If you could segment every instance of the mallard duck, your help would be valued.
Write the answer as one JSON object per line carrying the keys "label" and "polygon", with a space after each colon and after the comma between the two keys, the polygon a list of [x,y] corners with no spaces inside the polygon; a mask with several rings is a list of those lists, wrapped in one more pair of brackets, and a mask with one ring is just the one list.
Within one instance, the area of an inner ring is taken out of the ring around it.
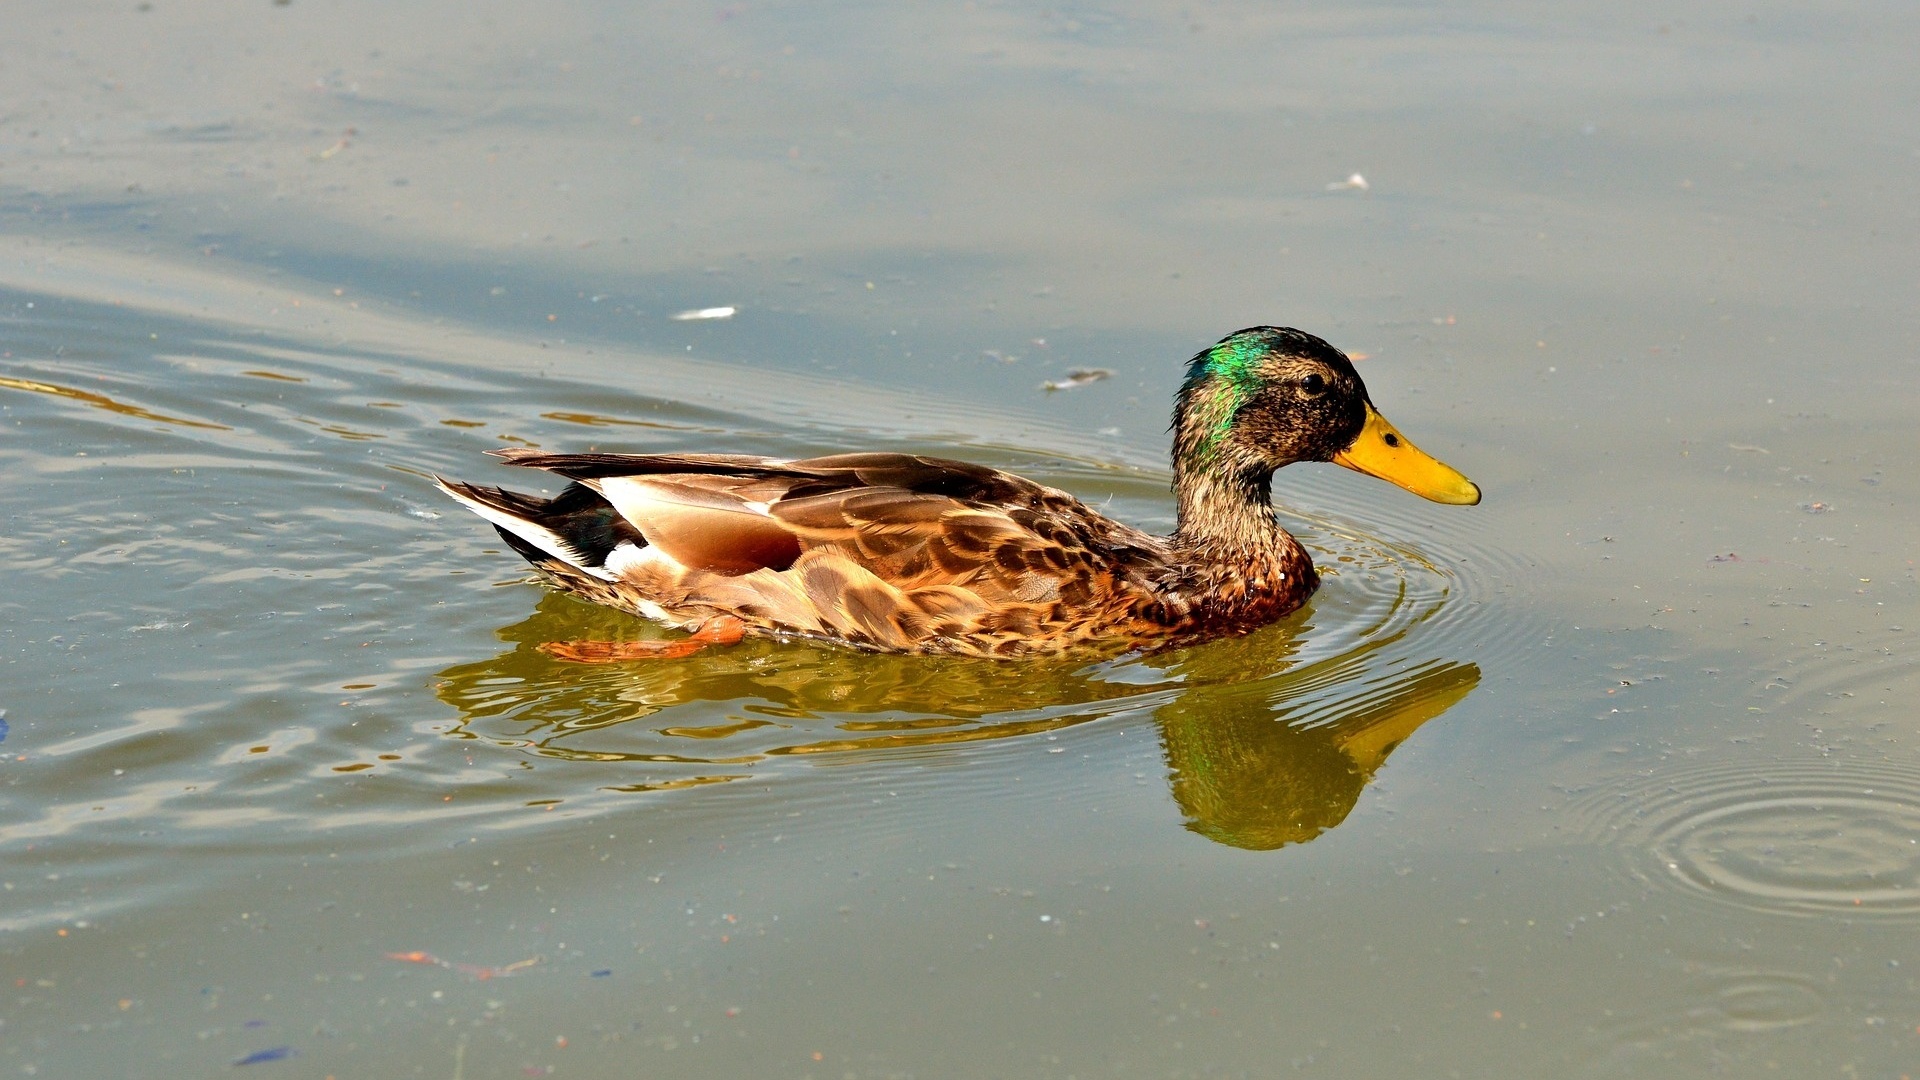
{"label": "mallard duck", "polygon": [[735,455],[559,454],[521,447],[492,451],[508,464],[546,470],[573,481],[552,499],[438,478],[440,489],[494,525],[503,539],[558,588],[692,633],[667,641],[549,643],[544,650],[572,661],[606,661],[683,655],[755,634],[817,638],[875,651],[1019,658],[1089,647],[1152,648],[1250,632],[1301,607],[1319,584],[1308,552],[1276,521],[1269,498],[1274,470],[1299,461],[1329,461],[1382,478],[1439,503],[1475,505],[1480,489],[1457,471],[1419,450],[1377,412],[1349,358],[1320,338],[1294,329],[1261,326],[1238,331],[1192,358],[1177,397],[1172,424],[1177,526],[1170,536],[1157,536],[1109,519],[1065,492],[973,463],[897,453],[855,453],[795,460]]}

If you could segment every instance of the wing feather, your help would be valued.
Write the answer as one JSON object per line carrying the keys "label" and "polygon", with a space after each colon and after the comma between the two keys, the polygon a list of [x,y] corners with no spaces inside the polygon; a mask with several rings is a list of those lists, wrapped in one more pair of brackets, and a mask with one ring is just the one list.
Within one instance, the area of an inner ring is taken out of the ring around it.
{"label": "wing feather", "polygon": [[1065,493],[975,464],[902,454],[846,454],[792,461],[733,455],[562,455],[518,448],[499,452],[507,462],[567,476],[599,496],[637,536],[633,550],[599,571],[618,570],[619,586],[685,621],[722,611],[772,629],[829,636],[872,648],[915,650],[945,639],[957,651],[1013,652],[1119,613],[1139,594],[1141,572],[1167,554],[1163,541],[1105,518]]}
{"label": "wing feather", "polygon": [[766,503],[748,500],[733,492],[711,485],[680,482],[677,477],[627,476],[583,480],[595,488],[661,552],[685,567],[723,574],[740,574],[762,569],[786,569],[800,556],[800,542],[793,533],[766,513]]}

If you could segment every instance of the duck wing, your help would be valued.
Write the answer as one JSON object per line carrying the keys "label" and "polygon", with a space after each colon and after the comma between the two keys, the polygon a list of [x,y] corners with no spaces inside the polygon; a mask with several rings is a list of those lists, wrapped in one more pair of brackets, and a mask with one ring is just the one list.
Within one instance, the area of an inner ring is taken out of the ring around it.
{"label": "duck wing", "polygon": [[1166,559],[1162,541],[1104,517],[1063,492],[981,465],[917,455],[866,453],[793,460],[724,455],[549,454],[527,448],[495,452],[509,463],[564,475],[603,500],[624,528],[599,530],[614,546],[586,555],[595,576],[622,582],[667,608],[699,607],[736,613],[752,621],[892,648],[911,648],[931,637],[984,634],[999,639],[1049,635],[1106,607],[1129,607],[1146,589],[1135,577]]}

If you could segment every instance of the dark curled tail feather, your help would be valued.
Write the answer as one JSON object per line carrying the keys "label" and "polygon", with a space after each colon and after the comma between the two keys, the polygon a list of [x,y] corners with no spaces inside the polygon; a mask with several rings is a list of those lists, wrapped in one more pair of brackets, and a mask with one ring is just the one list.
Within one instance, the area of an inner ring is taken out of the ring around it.
{"label": "dark curled tail feather", "polygon": [[[492,523],[510,547],[533,563],[557,559],[583,567],[601,567],[614,548],[626,541],[644,548],[648,540],[603,497],[581,484],[572,484],[552,499],[494,487],[436,478],[448,493],[461,500],[534,527],[525,534],[491,517]],[[540,536],[544,533],[556,538],[566,550],[550,550]]]}
{"label": "dark curled tail feather", "polygon": [[436,476],[436,482],[450,492],[519,518],[530,521],[541,521],[553,500],[524,494],[496,487],[478,485]]}

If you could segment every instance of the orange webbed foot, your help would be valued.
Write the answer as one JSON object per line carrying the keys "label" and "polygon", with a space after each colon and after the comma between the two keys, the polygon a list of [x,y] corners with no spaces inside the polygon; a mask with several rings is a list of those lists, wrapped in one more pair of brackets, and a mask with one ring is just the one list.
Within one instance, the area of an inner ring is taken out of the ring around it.
{"label": "orange webbed foot", "polygon": [[745,625],[741,620],[728,616],[716,616],[700,624],[686,638],[662,641],[597,641],[591,640],[546,642],[537,646],[538,650],[560,660],[578,663],[613,663],[645,659],[677,659],[692,655],[712,645],[733,645],[745,637]]}

